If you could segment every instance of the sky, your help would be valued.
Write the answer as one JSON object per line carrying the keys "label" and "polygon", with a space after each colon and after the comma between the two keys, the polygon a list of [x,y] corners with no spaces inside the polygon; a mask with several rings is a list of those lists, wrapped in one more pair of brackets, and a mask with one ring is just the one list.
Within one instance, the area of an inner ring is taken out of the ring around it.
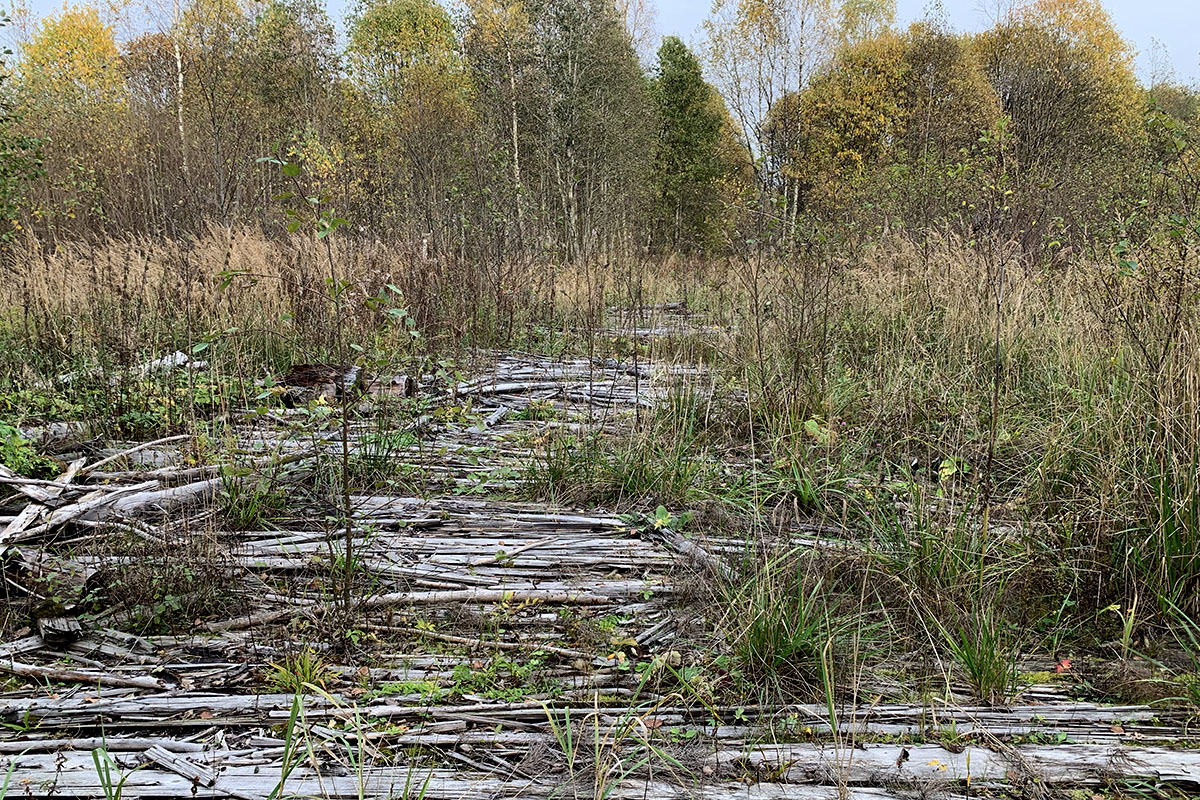
{"label": "sky", "polygon": [[[1155,65],[1170,64],[1176,79],[1186,83],[1200,83],[1200,0],[1103,0],[1118,28],[1138,53],[1137,65],[1140,77],[1148,81],[1156,70]],[[649,0],[656,8],[657,28],[662,35],[673,34],[694,45],[701,39],[700,25],[710,10],[711,0]],[[941,0],[952,25],[963,32],[990,27],[993,15],[983,11],[985,7],[995,8],[999,0]],[[899,24],[905,25],[922,17],[928,0],[897,0]],[[50,13],[62,7],[64,0],[22,0],[35,15]],[[326,0],[332,18],[339,24],[352,0]],[[1165,50],[1166,58],[1154,56],[1156,44]]]}

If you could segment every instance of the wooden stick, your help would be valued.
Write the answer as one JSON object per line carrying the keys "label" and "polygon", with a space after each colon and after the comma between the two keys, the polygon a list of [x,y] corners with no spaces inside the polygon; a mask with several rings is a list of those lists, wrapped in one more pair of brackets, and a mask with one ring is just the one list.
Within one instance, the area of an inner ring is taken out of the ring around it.
{"label": "wooden stick", "polygon": [[156,747],[175,752],[203,752],[206,748],[203,744],[163,738],[129,737],[86,737],[71,739],[55,738],[30,740],[0,741],[0,754],[17,754],[51,752],[58,752],[68,750],[84,750],[88,751],[101,748],[114,752],[137,752]]}
{"label": "wooden stick", "polygon": [[473,567],[481,566],[493,563],[500,563],[511,559],[520,554],[544,545],[557,541],[560,537],[556,536],[551,536],[527,544],[508,552],[478,559],[469,563],[468,566]]}
{"label": "wooden stick", "polygon": [[125,495],[147,490],[158,485],[157,480],[124,487],[110,492],[99,491],[87,494],[77,502],[55,510],[44,523],[15,534],[0,534],[0,545],[33,537],[80,516],[109,504]]}

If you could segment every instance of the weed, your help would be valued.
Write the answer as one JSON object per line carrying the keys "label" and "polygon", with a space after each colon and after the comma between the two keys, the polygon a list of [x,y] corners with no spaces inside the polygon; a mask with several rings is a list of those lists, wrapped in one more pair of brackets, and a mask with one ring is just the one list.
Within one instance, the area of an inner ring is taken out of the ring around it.
{"label": "weed", "polygon": [[800,560],[788,556],[771,560],[740,583],[727,587],[725,598],[731,625],[731,644],[738,663],[748,676],[766,679],[769,686],[787,692],[796,687],[810,691],[821,689],[830,677],[827,672],[830,665],[829,652],[848,630],[849,621],[840,617],[830,603],[830,594],[823,579],[811,577]]}
{"label": "weed", "polygon": [[595,696],[596,707],[582,719],[573,722],[570,708],[559,714],[543,703],[551,734],[563,758],[567,774],[566,783],[551,796],[603,800],[611,796],[621,783],[652,763],[660,763],[672,768],[682,768],[681,764],[651,740],[652,727],[648,723],[653,719],[654,707],[635,707],[621,713],[612,721],[605,719],[599,708],[599,697]]}
{"label": "weed", "polygon": [[323,689],[335,675],[321,656],[310,648],[306,647],[296,652],[286,655],[282,661],[269,664],[269,682],[275,691],[299,695]]}
{"label": "weed", "polygon": [[[141,767],[125,773],[106,748],[95,748],[91,753],[99,784],[104,794],[105,800],[122,800],[125,785],[129,777]],[[7,778],[5,784],[7,789]]]}
{"label": "weed", "polygon": [[994,705],[1006,703],[1012,698],[1016,687],[1018,650],[1013,640],[1013,630],[999,616],[993,605],[968,613],[953,627],[942,629],[945,643],[955,662],[964,674],[973,693],[982,702]]}
{"label": "weed", "polygon": [[286,507],[286,498],[271,478],[254,474],[251,470],[243,468],[227,468],[222,473],[222,487],[219,493],[219,502],[223,517],[231,530],[251,530],[263,528],[271,518],[280,515]]}
{"label": "weed", "polygon": [[563,689],[559,682],[544,675],[547,660],[536,652],[527,659],[518,662],[501,656],[496,656],[485,662],[460,663],[453,669],[451,685],[447,689],[447,694],[454,696],[474,694],[487,698],[509,702],[520,702],[533,695],[556,695]]}
{"label": "weed", "polygon": [[47,479],[55,477],[60,470],[60,465],[53,459],[39,454],[30,442],[26,441],[16,427],[0,419],[0,464],[7,467],[17,474],[29,477]]}
{"label": "weed", "polygon": [[561,415],[552,400],[540,400],[534,399],[526,406],[513,414],[512,418],[516,420],[539,421],[548,421],[558,419]]}
{"label": "weed", "polygon": [[288,719],[283,730],[284,746],[281,762],[279,779],[268,796],[267,800],[282,800],[288,796],[285,792],[285,788],[287,781],[295,770],[303,761],[306,755],[304,743],[301,738],[301,727],[303,704],[301,692],[297,692],[293,696]]}

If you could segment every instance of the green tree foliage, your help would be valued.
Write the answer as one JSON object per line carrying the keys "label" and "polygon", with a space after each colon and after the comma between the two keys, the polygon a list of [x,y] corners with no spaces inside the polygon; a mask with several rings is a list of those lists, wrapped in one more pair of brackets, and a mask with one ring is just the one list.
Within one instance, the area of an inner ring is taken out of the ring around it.
{"label": "green tree foliage", "polygon": [[[388,216],[408,221],[428,237],[438,237],[445,231],[444,220],[456,216],[449,198],[471,121],[467,75],[452,22],[445,9],[431,0],[365,0],[351,17],[347,58],[352,84],[348,87],[346,117],[347,142],[358,151],[360,160],[355,178],[370,198],[359,205],[369,221],[380,221]],[[384,201],[373,213],[371,203]]]}
{"label": "green tree foliage", "polygon": [[261,119],[251,86],[263,79],[253,69],[250,56],[253,33],[252,21],[236,0],[194,0],[185,10],[175,33],[182,51],[183,98],[191,159],[194,163],[190,180],[193,202],[202,201],[205,214],[227,217],[253,209],[260,195],[256,181],[259,172],[253,159],[268,147],[260,133]]}
{"label": "green tree foliage", "polygon": [[[350,14],[342,51],[320,0],[185,0],[166,28],[118,42],[104,10],[72,5],[45,19],[26,42],[5,90],[3,216],[44,239],[124,233],[186,235],[216,220],[268,222],[282,177],[258,162],[270,153],[301,164],[313,195],[327,198],[367,233],[404,241],[423,256],[449,252],[497,264],[545,254],[568,261],[593,261],[652,248],[713,250],[736,241],[796,242],[804,231],[853,229],[867,236],[896,228],[955,226],[970,240],[996,222],[983,208],[990,172],[1003,160],[1015,237],[1031,246],[1106,226],[1156,185],[1157,165],[1171,161],[1176,130],[1191,131],[1200,112],[1195,92],[1163,80],[1146,89],[1134,79],[1130,53],[1098,0],[1032,0],[979,35],[957,35],[935,18],[897,31],[894,0],[717,0],[707,24],[701,60],[677,39],[667,38],[648,68],[650,6],[643,0],[465,0],[461,6],[432,0],[361,0]],[[32,183],[39,142],[44,144],[44,179]]]}
{"label": "green tree foliage", "polygon": [[[1110,188],[1123,182],[1132,167],[1130,156],[1142,149],[1144,100],[1132,68],[1133,53],[1120,36],[1099,0],[1036,0],[978,38],[975,47],[982,67],[1012,124],[1017,168],[1024,177],[1022,186],[1030,189],[1029,204],[1045,208],[1052,214],[1077,215],[1089,205],[1085,198],[1108,194]],[[1045,195],[1033,193],[1031,187],[1054,183]]]}
{"label": "green tree foliage", "polygon": [[655,156],[655,186],[659,235],[670,247],[695,247],[712,243],[718,231],[721,211],[720,184],[730,167],[723,162],[720,147],[728,115],[718,94],[704,79],[700,64],[692,52],[677,37],[667,37],[658,51],[658,66],[652,85],[652,94],[657,108],[660,126]]}
{"label": "green tree foliage", "polygon": [[528,137],[538,110],[530,106],[534,54],[531,23],[524,3],[510,0],[470,0],[465,49],[480,122],[478,145],[493,152],[495,171],[491,178],[492,201],[477,207],[473,222],[478,229],[487,230],[503,251],[521,250],[528,238],[528,153],[536,146]]}
{"label": "green tree foliage", "polygon": [[[28,135],[21,130],[20,118],[12,106],[5,84],[10,77],[5,57],[11,55],[11,51],[5,50],[0,58],[0,241],[9,242],[16,238],[22,228],[20,218],[29,182],[42,175],[41,139]],[[6,16],[0,16],[0,27],[4,27],[11,20]]]}
{"label": "green tree foliage", "polygon": [[655,128],[653,105],[629,35],[611,0],[536,0],[527,5],[534,42],[534,66],[530,87],[539,115],[531,121],[534,146],[529,168],[542,188],[540,214],[555,231],[556,244],[571,259],[590,258],[645,242],[638,224],[648,208],[649,178]]}
{"label": "green tree foliage", "polygon": [[999,99],[991,89],[981,66],[973,56],[970,41],[966,38],[949,32],[935,22],[920,22],[911,26],[905,35],[905,77],[903,89],[907,111],[902,145],[908,157],[915,161],[953,162],[963,150],[975,144],[981,132],[993,127],[1001,112]]}
{"label": "green tree foliage", "polygon": [[114,212],[122,199],[121,176],[127,171],[131,145],[126,133],[127,111],[119,54],[112,27],[102,21],[96,9],[70,5],[57,14],[45,19],[24,47],[17,77],[23,135],[45,139],[45,178],[29,193],[29,216],[39,229],[54,224],[76,232],[105,228],[119,220]]}
{"label": "green tree foliage", "polygon": [[256,74],[270,78],[252,82],[251,88],[257,93],[260,108],[265,112],[267,126],[283,136],[310,127],[317,128],[328,124],[334,83],[339,67],[333,28],[320,4],[314,0],[270,0],[254,18],[248,54],[250,65]]}

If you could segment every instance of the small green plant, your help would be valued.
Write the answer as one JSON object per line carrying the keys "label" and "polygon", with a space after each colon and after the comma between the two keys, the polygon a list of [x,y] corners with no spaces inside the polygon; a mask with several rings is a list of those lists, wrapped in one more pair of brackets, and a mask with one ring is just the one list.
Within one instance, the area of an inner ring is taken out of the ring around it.
{"label": "small green plant", "polygon": [[[567,773],[565,784],[551,796],[603,800],[611,796],[621,783],[654,761],[670,768],[682,768],[681,763],[651,741],[649,733],[652,729],[647,723],[654,717],[655,705],[630,707],[603,730],[599,698],[596,694],[596,707],[577,723],[573,723],[570,708],[563,709],[561,716],[544,703],[543,707],[553,738],[563,756]],[[646,681],[644,676],[635,693],[640,693]],[[678,741],[686,741],[688,737],[682,735]],[[630,749],[634,755],[626,755]]]}
{"label": "small green plant", "polygon": [[232,529],[241,531],[262,528],[269,519],[280,514],[286,507],[286,498],[277,489],[274,481],[267,477],[253,474],[250,470],[239,467],[228,467],[222,474],[222,487],[218,495],[226,524]]}
{"label": "small green plant", "polygon": [[283,732],[284,742],[284,750],[281,763],[279,780],[268,796],[267,800],[280,800],[288,796],[285,792],[286,781],[305,758],[306,743],[301,735],[302,731],[301,724],[303,704],[301,695],[298,691],[293,697],[288,720]]}
{"label": "small green plant", "polygon": [[554,404],[553,400],[546,400],[534,399],[526,407],[519,410],[511,416],[515,420],[538,421],[548,421],[557,419],[560,415]]}
{"label": "small green plant", "polygon": [[[92,759],[95,766],[98,781],[104,794],[105,800],[122,800],[125,785],[129,777],[141,767],[136,768],[128,772],[124,772],[106,748],[102,747],[92,750]],[[5,784],[6,791],[8,781],[6,777]]]}
{"label": "small green plant", "polygon": [[842,632],[842,623],[830,609],[823,579],[809,582],[800,566],[784,559],[771,562],[750,576],[741,584],[727,590],[726,602],[730,609],[733,623],[732,646],[738,661],[746,673],[768,678],[778,687],[785,683],[800,683],[814,688],[820,683],[827,660],[824,655],[831,644]]}
{"label": "small green plant", "polygon": [[323,659],[310,648],[304,648],[297,652],[289,654],[280,662],[269,664],[270,672],[269,682],[276,691],[298,694],[302,694],[323,688],[334,674]]}
{"label": "small green plant", "polygon": [[21,436],[20,431],[14,426],[0,419],[0,463],[18,474],[28,477],[46,479],[55,477],[60,470],[59,464],[53,459],[39,454],[33,446]]}
{"label": "small green plant", "polygon": [[428,680],[415,680],[413,681],[398,681],[382,683],[374,692],[374,696],[402,696],[415,695],[424,699],[433,700],[448,694],[438,683]]}
{"label": "small green plant", "polygon": [[351,477],[355,484],[370,488],[383,487],[402,474],[403,466],[400,456],[418,443],[417,437],[410,431],[379,430],[362,435],[359,441],[359,450],[352,456]]}
{"label": "small green plant", "polygon": [[1119,603],[1114,603],[1103,609],[1101,613],[1113,613],[1121,620],[1121,632],[1119,640],[1121,651],[1121,660],[1126,663],[1130,657],[1135,629],[1138,619],[1138,608],[1139,598],[1135,592],[1134,598],[1128,606],[1123,608]]}
{"label": "small green plant", "polygon": [[7,795],[13,774],[15,771],[20,759],[28,751],[22,751],[17,757],[12,759],[9,767],[6,771],[2,783],[0,783],[0,800],[6,800]]}
{"label": "small green plant", "polygon": [[996,608],[982,608],[977,613],[966,615],[952,628],[941,628],[946,644],[954,660],[963,672],[974,695],[982,702],[995,705],[1003,704],[1012,697],[1016,687],[1019,651],[1012,639],[1012,629],[1001,619]]}
{"label": "small green plant", "polygon": [[499,655],[482,664],[459,663],[453,670],[452,682],[446,693],[452,695],[477,694],[485,698],[516,702],[527,699],[531,695],[555,695],[561,692],[562,686],[558,681],[545,676],[546,660],[544,654],[536,651],[527,659],[518,662]]}

